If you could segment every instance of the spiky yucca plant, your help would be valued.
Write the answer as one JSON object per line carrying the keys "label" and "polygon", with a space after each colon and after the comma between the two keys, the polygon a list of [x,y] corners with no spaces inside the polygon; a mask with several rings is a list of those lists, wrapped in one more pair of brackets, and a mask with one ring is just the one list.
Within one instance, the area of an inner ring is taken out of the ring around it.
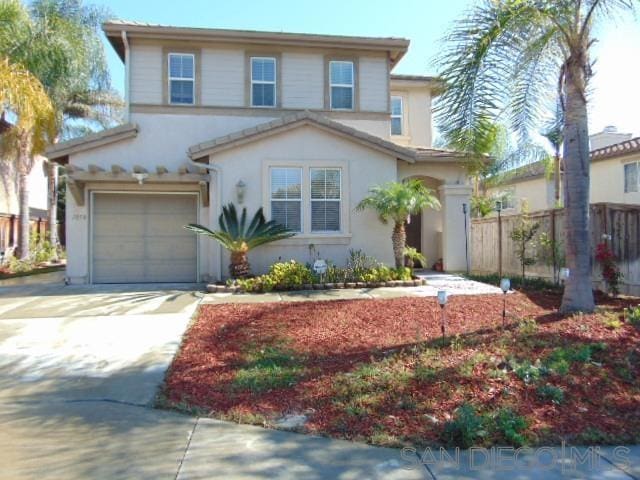
{"label": "spiky yucca plant", "polygon": [[223,207],[223,211],[219,217],[219,231],[213,231],[199,224],[190,224],[184,227],[199,234],[205,235],[216,240],[226,249],[230,252],[229,274],[233,278],[244,278],[250,275],[250,265],[248,261],[248,252],[256,247],[279,240],[292,237],[295,233],[274,221],[266,221],[262,207],[255,214],[247,225],[247,208],[243,208],[239,219],[235,205],[231,203]]}

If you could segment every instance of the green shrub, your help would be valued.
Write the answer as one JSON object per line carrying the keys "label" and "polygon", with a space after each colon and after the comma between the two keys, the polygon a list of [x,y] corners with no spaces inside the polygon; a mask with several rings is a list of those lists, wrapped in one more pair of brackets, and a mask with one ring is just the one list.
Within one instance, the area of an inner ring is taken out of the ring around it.
{"label": "green shrub", "polygon": [[292,261],[276,263],[271,266],[268,273],[264,275],[247,279],[238,279],[237,283],[240,287],[249,292],[270,291],[277,287],[283,289],[295,287],[300,287],[305,284],[309,284],[313,283],[314,279],[312,272],[308,267],[294,260],[290,260]]}
{"label": "green shrub", "polygon": [[465,448],[471,447],[479,439],[487,435],[484,418],[477,413],[474,407],[469,404],[462,404],[455,412],[453,420],[447,422],[444,427],[443,436],[443,440],[450,446],[457,446]]}
{"label": "green shrub", "polygon": [[524,417],[519,415],[510,408],[501,408],[495,415],[495,431],[499,434],[509,443],[514,446],[521,446],[527,441],[522,433],[528,426],[528,423]]}
{"label": "green shrub", "polygon": [[368,273],[372,269],[380,266],[380,263],[374,258],[365,254],[362,250],[356,250],[350,249],[345,269],[346,271],[346,280],[352,282],[364,281],[363,279],[364,275]]}
{"label": "green shrub", "polygon": [[564,399],[564,391],[562,388],[554,386],[549,384],[545,384],[538,387],[537,392],[538,397],[543,400],[547,400],[553,403],[558,404],[563,403]]}
{"label": "green shrub", "polygon": [[599,342],[600,343],[588,344],[584,344],[576,346],[566,347],[559,347],[553,350],[547,357],[545,364],[553,369],[552,364],[563,360],[569,363],[575,362],[582,363],[586,363],[592,361],[593,355],[607,348],[606,344]]}
{"label": "green shrub", "polygon": [[11,273],[25,273],[31,271],[35,266],[33,262],[29,259],[21,260],[14,256],[12,256],[8,259],[7,266]]}
{"label": "green shrub", "polygon": [[636,326],[640,325],[640,305],[638,305],[638,306],[626,309],[625,310],[625,317],[629,323]]}
{"label": "green shrub", "polygon": [[603,316],[602,321],[606,328],[613,330],[617,330],[623,326],[623,322],[619,318],[617,314],[613,312],[608,312]]}
{"label": "green shrub", "polygon": [[[527,289],[534,290],[561,292],[563,287],[555,284],[547,279],[536,277],[526,277],[526,282],[523,286],[522,278],[518,276],[511,277],[511,288],[518,290],[524,287]],[[498,274],[467,274],[463,275],[468,279],[499,286],[501,278]]]}
{"label": "green shrub", "polygon": [[270,268],[268,275],[277,286],[286,288],[311,283],[313,282],[313,274],[306,266],[292,259],[291,261],[287,262],[273,264]]}
{"label": "green shrub", "polygon": [[535,334],[538,330],[538,325],[535,319],[531,318],[525,318],[518,322],[517,328],[519,332],[524,335],[531,335]]}
{"label": "green shrub", "polygon": [[547,373],[547,369],[541,365],[539,361],[537,361],[533,364],[527,360],[520,362],[514,359],[513,359],[508,362],[518,378],[526,383],[533,383],[539,380],[544,375]]}

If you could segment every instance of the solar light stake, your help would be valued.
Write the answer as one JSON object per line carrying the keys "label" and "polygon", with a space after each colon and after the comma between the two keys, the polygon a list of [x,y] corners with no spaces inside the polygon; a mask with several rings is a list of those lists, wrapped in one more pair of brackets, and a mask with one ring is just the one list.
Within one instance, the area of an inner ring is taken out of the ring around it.
{"label": "solar light stake", "polygon": [[447,300],[447,294],[446,290],[439,290],[437,293],[438,302],[441,308],[441,330],[443,341],[446,333],[445,331],[446,315],[445,308]]}
{"label": "solar light stake", "polygon": [[503,325],[503,329],[506,328],[506,296],[508,292],[510,289],[510,280],[507,278],[503,278],[500,282],[500,287],[503,292],[503,310],[502,315]]}

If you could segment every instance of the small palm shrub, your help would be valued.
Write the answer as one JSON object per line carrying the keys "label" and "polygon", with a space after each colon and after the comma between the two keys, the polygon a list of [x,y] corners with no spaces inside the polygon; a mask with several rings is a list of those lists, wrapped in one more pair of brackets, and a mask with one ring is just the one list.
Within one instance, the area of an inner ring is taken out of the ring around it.
{"label": "small palm shrub", "polygon": [[420,264],[419,265],[425,268],[427,261],[426,257],[415,248],[413,247],[405,247],[404,251],[404,255],[406,260],[406,263],[409,268],[414,268],[416,264]]}
{"label": "small palm shrub", "polygon": [[245,278],[250,275],[250,266],[248,260],[248,251],[262,245],[294,236],[296,233],[273,221],[266,221],[261,207],[247,225],[247,211],[244,207],[239,218],[235,205],[231,203],[223,207],[223,211],[219,217],[219,231],[213,231],[199,224],[190,224],[184,227],[198,234],[205,235],[216,240],[231,253],[229,271],[231,278]]}

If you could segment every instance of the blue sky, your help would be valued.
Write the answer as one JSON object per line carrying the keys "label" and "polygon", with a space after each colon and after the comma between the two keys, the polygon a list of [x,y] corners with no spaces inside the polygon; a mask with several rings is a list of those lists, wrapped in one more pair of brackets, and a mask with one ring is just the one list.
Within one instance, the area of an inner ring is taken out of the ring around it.
{"label": "blue sky", "polygon": [[[106,6],[117,18],[172,25],[350,35],[406,37],[411,40],[409,52],[395,69],[394,73],[436,74],[431,62],[440,47],[440,40],[452,22],[473,4],[473,0],[326,0],[319,1],[297,0],[235,0],[183,0],[179,2],[163,0],[93,0]],[[640,61],[640,19],[620,20],[598,32],[599,42],[594,49],[598,59],[595,66],[596,76],[592,84],[590,131],[599,131],[606,125],[616,125],[620,130],[640,135]],[[108,45],[109,60],[114,86],[122,92],[124,76],[123,64]]]}

